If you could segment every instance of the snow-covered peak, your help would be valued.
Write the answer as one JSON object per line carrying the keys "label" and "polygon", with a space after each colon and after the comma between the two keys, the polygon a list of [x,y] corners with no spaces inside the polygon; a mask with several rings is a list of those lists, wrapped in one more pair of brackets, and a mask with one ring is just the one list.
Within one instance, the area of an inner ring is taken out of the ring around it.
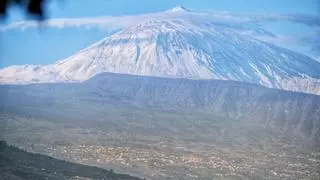
{"label": "snow-covered peak", "polygon": [[[0,83],[11,83],[15,84],[24,83],[84,81],[100,73],[107,72],[138,75],[200,79],[209,79],[232,80],[263,85],[268,87],[320,94],[320,63],[304,55],[260,41],[242,33],[235,31],[235,27],[203,19],[204,16],[198,16],[193,13],[163,13],[160,18],[149,19],[138,24],[132,25],[82,50],[66,59],[50,65],[33,67],[10,67],[0,71]],[[262,30],[254,29],[257,33],[268,33]],[[240,26],[244,31],[248,28]]]}
{"label": "snow-covered peak", "polygon": [[168,10],[167,12],[190,12],[191,10],[186,8],[182,6],[177,6],[173,8]]}

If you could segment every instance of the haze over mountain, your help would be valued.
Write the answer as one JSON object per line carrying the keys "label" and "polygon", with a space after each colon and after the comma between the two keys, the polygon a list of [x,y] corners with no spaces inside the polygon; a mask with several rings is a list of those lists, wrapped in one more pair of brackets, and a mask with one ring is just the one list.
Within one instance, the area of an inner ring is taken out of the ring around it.
{"label": "haze over mountain", "polygon": [[[5,140],[20,147],[69,161],[112,168],[119,172],[149,179],[209,179],[220,175],[228,179],[267,179],[293,179],[297,177],[307,179],[315,178],[319,176],[317,163],[319,155],[320,135],[320,96],[303,93],[291,92],[268,88],[257,85],[231,81],[209,80],[196,80],[173,78],[152,77],[107,73],[103,73],[81,83],[49,83],[22,85],[0,85],[0,92],[1,98],[4,103],[0,103],[0,121]],[[187,161],[185,156],[180,161],[179,156],[191,153],[197,154],[203,159]],[[222,157],[223,165],[216,166]],[[197,178],[188,178],[192,174],[197,174]],[[213,156],[218,158],[206,161]],[[204,165],[200,172],[199,165]],[[299,170],[300,175],[294,174]],[[253,167],[256,171],[249,171]],[[122,151],[122,147],[127,149]]]}
{"label": "haze over mountain", "polygon": [[307,56],[255,39],[243,33],[239,33],[235,28],[243,28],[254,33],[271,34],[263,29],[255,27],[236,27],[208,19],[208,13],[199,12],[181,7],[177,7],[164,12],[152,14],[159,19],[147,20],[139,24],[134,24],[84,49],[68,58],[49,65],[35,65],[13,66],[0,70],[0,83],[7,84],[21,84],[51,82],[73,82],[84,81],[102,72],[107,72],[164,77],[199,79],[233,80],[243,82],[259,84],[268,87],[309,93],[320,94],[320,63]]}
{"label": "haze over mountain", "polygon": [[[0,106],[0,112],[10,113],[31,117],[48,117],[52,116],[61,119],[67,119],[71,121],[80,117],[90,119],[89,123],[93,123],[94,119],[99,119],[99,114],[111,111],[109,105],[120,109],[131,107],[153,110],[151,109],[156,109],[168,111],[178,112],[192,109],[196,114],[198,110],[212,113],[211,115],[222,117],[225,121],[229,120],[246,124],[254,124],[268,128],[275,128],[277,133],[287,133],[302,136],[305,140],[309,139],[314,146],[318,146],[320,141],[319,138],[320,128],[319,124],[320,116],[320,97],[315,95],[273,89],[262,87],[258,85],[242,83],[234,81],[206,80],[194,80],[152,77],[107,73],[102,73],[82,83],[63,83],[35,84],[20,86],[4,85],[0,86],[0,92],[3,96],[2,98],[5,103]],[[67,113],[62,110],[65,105],[67,110],[75,106],[74,114]],[[89,114],[86,108],[91,109]]]}

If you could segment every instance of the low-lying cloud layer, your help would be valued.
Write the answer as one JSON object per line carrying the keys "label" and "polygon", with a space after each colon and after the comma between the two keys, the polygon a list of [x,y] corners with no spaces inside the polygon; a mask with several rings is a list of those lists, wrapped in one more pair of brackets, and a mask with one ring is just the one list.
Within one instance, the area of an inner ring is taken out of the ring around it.
{"label": "low-lying cloud layer", "polygon": [[[315,16],[300,14],[286,14],[266,13],[262,14],[244,13],[236,13],[216,11],[195,11],[191,10],[187,12],[172,12],[168,11],[164,12],[148,14],[129,16],[121,16],[115,17],[109,16],[105,17],[81,18],[49,19],[40,23],[36,21],[27,21],[15,22],[3,25],[0,26],[0,32],[4,32],[12,30],[25,30],[31,28],[37,28],[41,27],[48,28],[61,28],[74,27],[97,28],[101,28],[106,30],[124,28],[150,20],[179,19],[187,18],[226,25],[234,28],[240,32],[258,38],[258,39],[273,43],[284,47],[288,44],[294,43],[298,46],[303,45],[309,45],[311,50],[314,52],[320,52],[316,49],[319,47],[320,18]],[[302,32],[297,35],[276,34],[263,28],[260,24],[271,22],[283,22],[296,23],[306,25],[311,30],[308,32]]]}
{"label": "low-lying cloud layer", "polygon": [[[266,13],[262,14],[242,13],[234,13],[222,11],[208,11],[204,12],[198,11],[193,11],[189,12],[169,12],[146,14],[141,15],[125,16],[119,16],[115,17],[109,16],[104,17],[84,18],[73,18],[53,19],[49,19],[41,23],[42,26],[55,27],[57,28],[87,26],[95,26],[104,28],[112,26],[121,27],[125,27],[129,26],[133,24],[141,23],[144,21],[157,19],[158,20],[172,18],[181,18],[186,17],[193,18],[197,18],[209,20],[210,22],[229,23],[239,24],[240,23],[260,23],[278,21],[286,21],[304,24],[311,27],[316,27],[320,28],[320,19],[319,17],[302,14],[286,14]],[[34,28],[39,26],[39,22],[30,20],[31,21],[25,21],[15,22],[5,25],[0,25],[0,30],[4,31],[12,29],[19,29]]]}

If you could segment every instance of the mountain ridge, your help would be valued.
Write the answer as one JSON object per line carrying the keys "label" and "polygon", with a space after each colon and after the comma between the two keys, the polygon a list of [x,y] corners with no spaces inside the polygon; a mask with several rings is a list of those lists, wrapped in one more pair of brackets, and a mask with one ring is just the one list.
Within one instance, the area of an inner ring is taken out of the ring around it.
{"label": "mountain ridge", "polygon": [[[33,117],[51,116],[69,119],[79,119],[79,117],[85,117],[88,119],[94,119],[97,114],[105,113],[106,108],[110,106],[117,109],[130,108],[136,108],[154,110],[158,110],[165,114],[164,112],[186,113],[192,110],[192,112],[207,112],[213,115],[229,121],[253,124],[267,128],[273,128],[278,132],[294,136],[304,137],[306,143],[317,146],[320,141],[319,137],[320,129],[320,97],[316,95],[268,88],[254,84],[248,84],[235,81],[209,80],[198,80],[166,78],[149,76],[140,76],[110,73],[102,73],[82,83],[57,83],[22,85],[4,85],[0,86],[0,94],[6,95],[3,98],[4,104],[0,106],[0,110],[8,113],[12,112]],[[68,110],[73,104],[78,112],[74,114],[68,114],[60,109],[65,106]],[[47,109],[44,114],[42,108]],[[92,110],[88,113],[87,108]]]}

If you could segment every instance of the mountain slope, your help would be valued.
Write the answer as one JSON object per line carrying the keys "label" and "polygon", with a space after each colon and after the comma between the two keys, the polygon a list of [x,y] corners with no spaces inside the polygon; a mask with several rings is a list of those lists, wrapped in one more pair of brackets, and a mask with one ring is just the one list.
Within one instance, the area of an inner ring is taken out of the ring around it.
{"label": "mountain slope", "polygon": [[[4,95],[3,98],[4,104],[0,107],[0,111],[8,113],[12,111],[22,113],[23,116],[52,116],[61,119],[77,119],[81,117],[85,119],[90,119],[89,123],[94,119],[98,119],[99,115],[111,111],[108,107],[111,105],[113,108],[120,109],[128,107],[136,107],[146,109],[157,109],[176,112],[182,111],[193,112],[202,111],[211,113],[211,116],[219,116],[226,120],[240,121],[244,124],[257,124],[265,126],[267,128],[275,128],[279,132],[296,134],[310,140],[314,146],[320,143],[320,96],[285,91],[267,88],[256,85],[241,83],[233,81],[203,80],[195,80],[148,77],[105,73],[96,76],[88,81],[81,83],[53,84],[40,84],[20,86],[0,86],[0,94]],[[69,111],[78,113],[68,114]]]}
{"label": "mountain slope", "polygon": [[163,14],[172,14],[166,18],[159,20],[152,20],[124,29],[117,33],[113,34],[68,58],[50,65],[42,66],[16,66],[7,68],[0,71],[0,83],[26,83],[49,82],[84,81],[99,73],[107,72],[165,77],[173,77],[199,79],[208,79],[231,80],[259,84],[269,87],[318,94],[320,93],[320,63],[304,55],[263,42],[235,31],[232,27],[214,22],[208,22],[203,19],[201,13],[197,14],[193,11],[179,7]]}
{"label": "mountain slope", "polygon": [[132,177],[128,175],[117,174],[112,171],[101,169],[96,167],[88,166],[77,164],[55,159],[50,157],[38,154],[30,153],[12,146],[7,145],[5,141],[0,141],[0,164],[1,180],[25,180],[30,179],[34,180],[39,179],[61,180],[62,179],[94,179],[117,180],[139,180],[139,178]]}
{"label": "mountain slope", "polygon": [[[299,178],[310,179],[319,177],[316,161],[319,157],[320,135],[320,96],[267,88],[258,85],[242,83],[231,81],[209,80],[198,80],[152,77],[137,76],[118,74],[104,73],[82,83],[56,83],[21,85],[0,85],[0,127],[7,141],[29,150],[72,161],[106,167],[137,176],[151,179],[213,179],[216,174],[219,180],[218,173],[234,173],[234,167],[241,167],[236,177],[230,178],[226,175],[223,179],[266,179],[266,172],[270,172],[267,178],[272,179],[294,179]],[[189,158],[189,152],[204,156],[196,162],[185,159],[163,163],[163,159],[175,160],[182,154]],[[236,166],[228,163],[224,166],[213,166],[215,162],[220,163],[220,159],[224,162],[242,161]],[[112,151],[101,149],[101,147],[112,147]],[[197,173],[197,178],[192,178],[187,175]],[[91,147],[89,151],[83,151],[83,147]],[[211,161],[206,160],[213,156],[218,158]],[[148,162],[160,162],[158,166]],[[113,147],[124,147],[125,151]],[[285,177],[279,173],[288,172]],[[83,159],[84,155],[93,158]],[[306,172],[297,176],[297,172]],[[258,170],[253,172],[253,168]]]}

